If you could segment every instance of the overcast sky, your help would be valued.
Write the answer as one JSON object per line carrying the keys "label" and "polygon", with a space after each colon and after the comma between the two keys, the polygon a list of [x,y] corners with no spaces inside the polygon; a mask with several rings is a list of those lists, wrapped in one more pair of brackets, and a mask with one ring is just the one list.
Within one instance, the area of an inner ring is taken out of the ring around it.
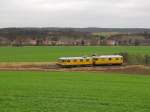
{"label": "overcast sky", "polygon": [[0,0],[0,27],[123,27],[121,28],[126,27],[146,28],[150,28],[150,0]]}

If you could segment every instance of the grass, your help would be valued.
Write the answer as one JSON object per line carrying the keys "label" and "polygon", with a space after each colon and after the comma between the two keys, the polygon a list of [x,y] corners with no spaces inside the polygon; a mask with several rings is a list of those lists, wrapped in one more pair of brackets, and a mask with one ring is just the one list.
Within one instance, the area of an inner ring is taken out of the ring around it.
{"label": "grass", "polygon": [[136,47],[132,47],[120,46],[116,47],[96,46],[87,46],[83,47],[79,46],[73,47],[75,46],[58,47],[60,46],[52,47],[44,47],[41,46],[37,47],[0,47],[0,62],[37,62],[42,61],[40,62],[52,61],[56,61],[57,59],[58,58],[64,56],[80,56],[91,55],[95,53],[98,54],[110,54],[122,52],[136,53],[141,54],[150,54],[150,47],[146,46]]}
{"label": "grass", "polygon": [[146,76],[134,76],[122,74],[117,74],[95,73],[84,73],[74,72],[70,73],[66,72],[0,72],[0,112],[150,112],[150,77]]}

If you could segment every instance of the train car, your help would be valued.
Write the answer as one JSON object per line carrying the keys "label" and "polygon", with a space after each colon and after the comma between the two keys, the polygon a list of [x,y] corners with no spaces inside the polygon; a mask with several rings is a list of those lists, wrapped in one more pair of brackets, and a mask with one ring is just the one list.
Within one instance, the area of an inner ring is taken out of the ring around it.
{"label": "train car", "polygon": [[119,65],[123,64],[123,56],[119,55],[102,55],[100,56],[93,56],[93,65]]}
{"label": "train car", "polygon": [[58,65],[64,67],[80,66],[88,66],[93,64],[93,60],[92,57],[61,57],[63,58],[59,58],[57,64]]}

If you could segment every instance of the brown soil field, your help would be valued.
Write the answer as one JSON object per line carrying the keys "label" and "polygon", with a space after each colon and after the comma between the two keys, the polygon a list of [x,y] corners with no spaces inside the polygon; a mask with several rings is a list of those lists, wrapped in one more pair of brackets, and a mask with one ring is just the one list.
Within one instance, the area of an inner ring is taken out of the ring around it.
{"label": "brown soil field", "polygon": [[85,71],[94,72],[109,72],[120,73],[137,74],[150,75],[150,66],[138,65],[131,65],[115,66],[100,66],[84,67],[78,67],[66,68],[62,68],[56,65],[55,62],[12,62],[14,63],[10,62],[5,62],[7,63],[0,63],[0,71],[70,71],[68,72],[75,71],[80,71],[87,72]]}

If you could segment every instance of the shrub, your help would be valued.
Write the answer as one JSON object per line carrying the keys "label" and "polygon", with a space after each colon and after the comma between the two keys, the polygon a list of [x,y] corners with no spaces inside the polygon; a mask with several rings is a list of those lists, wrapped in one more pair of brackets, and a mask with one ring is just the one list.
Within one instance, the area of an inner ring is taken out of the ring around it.
{"label": "shrub", "polygon": [[145,63],[146,65],[150,65],[150,56],[149,55],[145,55]]}
{"label": "shrub", "polygon": [[125,52],[118,53],[124,57],[124,63],[128,63],[129,59],[128,56],[129,58],[129,54],[126,52]]}
{"label": "shrub", "polygon": [[124,57],[124,63],[132,65],[135,64],[133,65],[137,64],[135,65],[140,64],[150,64],[150,56],[149,55],[145,55],[145,56],[141,54],[130,54],[126,52],[125,52],[118,53]]}

